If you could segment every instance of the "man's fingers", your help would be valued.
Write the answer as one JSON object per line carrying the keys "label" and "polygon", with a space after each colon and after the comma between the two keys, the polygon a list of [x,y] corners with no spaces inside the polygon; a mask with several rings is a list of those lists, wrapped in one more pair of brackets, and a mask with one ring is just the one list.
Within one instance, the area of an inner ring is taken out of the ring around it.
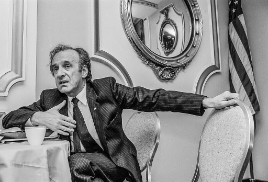
{"label": "man's fingers", "polygon": [[239,102],[238,101],[237,99],[232,99],[227,101],[227,106],[235,105]]}
{"label": "man's fingers", "polygon": [[63,102],[58,105],[57,105],[50,109],[51,110],[55,110],[59,111],[66,103],[65,99]]}
{"label": "man's fingers", "polygon": [[225,94],[225,98],[228,100],[235,99],[239,99],[239,94],[237,93],[231,93],[228,91],[227,91],[223,94]]}
{"label": "man's fingers", "polygon": [[71,123],[67,121],[61,121],[60,124],[62,126],[67,127],[72,129],[76,127],[76,125]]}
{"label": "man's fingers", "polygon": [[73,118],[63,115],[62,116],[61,114],[60,119],[69,123],[75,126],[76,122]]}
{"label": "man's fingers", "polygon": [[68,136],[70,134],[67,132],[65,132],[61,130],[57,130],[56,132],[61,135]]}
{"label": "man's fingers", "polygon": [[[69,128],[69,126],[61,125],[61,127],[60,125],[58,129],[64,132],[68,132],[69,133],[74,132],[74,129],[73,128]],[[70,123],[69,122],[69,124],[70,124]]]}
{"label": "man's fingers", "polygon": [[67,136],[72,132],[74,132],[74,128],[77,126],[67,121],[59,119],[61,120],[57,121],[57,126],[55,126],[53,131],[55,131],[59,134]]}
{"label": "man's fingers", "polygon": [[215,109],[220,109],[231,106],[237,105],[237,101],[239,100],[236,99],[230,99],[232,100],[224,101],[223,101],[221,105],[216,106]]}

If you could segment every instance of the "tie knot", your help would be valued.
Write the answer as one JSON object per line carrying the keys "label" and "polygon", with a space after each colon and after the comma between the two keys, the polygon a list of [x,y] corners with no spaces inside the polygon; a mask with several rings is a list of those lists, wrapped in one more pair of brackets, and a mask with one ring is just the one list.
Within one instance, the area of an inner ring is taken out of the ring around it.
{"label": "tie knot", "polygon": [[76,105],[77,105],[77,104],[79,100],[75,97],[72,99],[73,104]]}

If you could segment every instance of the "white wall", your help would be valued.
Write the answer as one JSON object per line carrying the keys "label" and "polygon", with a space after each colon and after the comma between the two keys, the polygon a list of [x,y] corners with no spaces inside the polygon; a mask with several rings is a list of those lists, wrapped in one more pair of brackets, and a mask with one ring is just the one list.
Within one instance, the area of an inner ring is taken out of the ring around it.
{"label": "white wall", "polygon": [[[48,61],[49,63],[49,52],[57,43],[65,43],[70,45],[83,47],[92,54],[92,6],[92,1],[84,0],[38,0],[38,27],[37,50],[37,99],[42,89],[47,88],[54,87],[54,82],[52,77],[49,72]],[[158,113],[161,121],[161,136],[160,145],[156,154],[152,169],[154,182],[173,181],[190,181],[194,172],[196,162],[198,142],[205,119],[209,113],[209,109],[202,118],[200,117],[177,113]],[[128,72],[134,84],[144,86],[150,88],[160,88],[188,91],[192,91],[193,83],[195,79],[194,72],[195,62],[206,59],[205,54],[210,54],[210,51],[206,52],[207,42],[203,40],[200,50],[194,60],[184,72],[179,73],[179,76],[174,81],[167,83],[160,82],[149,67],[142,63],[133,49],[125,35],[121,22],[120,13],[120,0],[100,0],[100,49],[109,53],[121,62]],[[268,56],[267,45],[268,39],[266,18],[268,17],[268,0],[260,0],[256,1],[244,0],[243,4],[246,23],[248,27],[249,41],[251,47],[256,81],[260,99],[261,111],[258,116],[258,124],[254,151],[255,171],[256,177],[268,180],[268,174],[267,154],[268,148],[266,131],[268,127],[265,110],[268,106],[268,102],[265,96],[268,89],[266,82],[268,64],[266,60]],[[208,79],[204,88],[204,94],[210,96],[214,96],[224,91],[229,89],[228,76],[228,67],[227,63],[228,49],[227,31],[228,21],[228,1],[217,0],[218,4],[221,56],[221,73],[214,74]],[[124,119],[128,117],[131,113],[124,113]],[[207,27],[204,27],[204,31],[207,31]]]}
{"label": "white wall", "polygon": [[253,154],[254,166],[255,178],[266,180],[268,180],[268,175],[267,171],[268,167],[268,155],[267,157],[268,149],[268,114],[267,110],[268,106],[268,99],[267,95],[268,91],[268,81],[267,77],[268,73],[268,48],[267,50],[268,34],[267,32],[268,28],[268,24],[267,20],[268,14],[268,1],[266,0],[250,1],[252,0],[243,0],[242,3],[246,25],[247,25],[248,33],[249,44],[251,48],[252,58],[254,69],[254,74],[259,96],[260,103],[260,107],[261,111],[257,115],[255,140]]}
{"label": "white wall", "polygon": [[54,80],[49,70],[49,52],[58,44],[67,44],[67,45],[83,47],[85,49],[90,52],[92,45],[91,39],[92,31],[92,26],[90,22],[92,14],[90,8],[92,5],[92,1],[84,0],[38,0],[38,18],[37,59],[37,92],[36,94],[38,98],[42,90],[46,88],[55,88]]}

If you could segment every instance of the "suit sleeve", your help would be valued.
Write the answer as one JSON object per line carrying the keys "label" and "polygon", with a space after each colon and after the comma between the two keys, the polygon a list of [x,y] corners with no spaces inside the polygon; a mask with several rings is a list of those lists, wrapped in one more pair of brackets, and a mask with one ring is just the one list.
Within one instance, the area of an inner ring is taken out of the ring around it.
{"label": "suit sleeve", "polygon": [[114,79],[111,83],[111,87],[113,91],[115,97],[119,105],[124,109],[131,109],[148,112],[161,111],[166,111],[186,113],[196,115],[203,115],[205,110],[203,107],[202,102],[205,96],[197,94],[188,93],[176,91],[169,91],[162,89],[151,90],[143,87],[134,87],[132,88],[116,83]]}
{"label": "suit sleeve", "polygon": [[24,106],[19,108],[19,109],[12,111],[6,115],[3,119],[2,123],[4,128],[17,127],[24,128],[24,126],[27,121],[35,112],[39,111],[43,111],[42,107],[41,102],[43,95],[43,91],[40,98],[41,99],[28,106]]}

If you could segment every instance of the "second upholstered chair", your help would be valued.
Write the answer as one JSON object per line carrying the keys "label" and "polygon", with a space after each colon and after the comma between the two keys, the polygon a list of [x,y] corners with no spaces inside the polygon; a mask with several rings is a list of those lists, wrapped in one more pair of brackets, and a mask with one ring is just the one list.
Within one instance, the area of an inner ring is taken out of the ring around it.
{"label": "second upholstered chair", "polygon": [[125,133],[131,142],[135,145],[137,152],[137,156],[139,164],[141,171],[144,171],[146,168],[146,180],[147,182],[151,182],[151,169],[154,156],[157,150],[160,138],[160,121],[156,113],[148,112],[137,112],[132,115],[126,125],[125,130],[124,128]]}
{"label": "second upholstered chair", "polygon": [[197,164],[195,174],[192,181],[195,182],[241,182],[249,161],[253,146],[254,128],[253,118],[249,109],[243,102],[239,101],[238,106],[230,107],[220,110],[213,110],[209,116],[205,124],[200,141],[199,147]]}

